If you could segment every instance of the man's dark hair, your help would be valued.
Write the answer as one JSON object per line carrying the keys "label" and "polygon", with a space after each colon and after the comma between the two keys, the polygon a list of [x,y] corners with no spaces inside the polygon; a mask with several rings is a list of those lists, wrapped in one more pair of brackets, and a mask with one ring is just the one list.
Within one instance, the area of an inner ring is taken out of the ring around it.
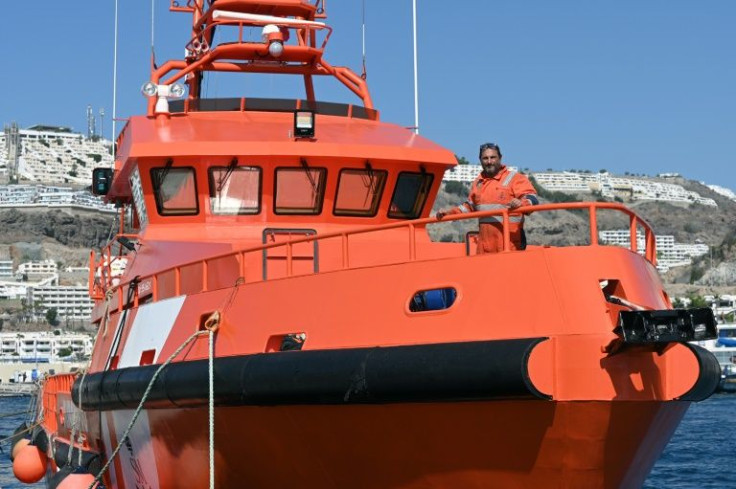
{"label": "man's dark hair", "polygon": [[493,143],[484,143],[480,145],[479,156],[479,158],[481,158],[484,151],[488,149],[492,149],[497,151],[499,157],[502,157],[501,149],[500,148],[497,144]]}

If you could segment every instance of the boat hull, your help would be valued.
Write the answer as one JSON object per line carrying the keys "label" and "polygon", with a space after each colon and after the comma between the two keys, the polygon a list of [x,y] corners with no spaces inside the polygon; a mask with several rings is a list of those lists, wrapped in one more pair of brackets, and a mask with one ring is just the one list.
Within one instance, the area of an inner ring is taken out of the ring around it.
{"label": "boat hull", "polygon": [[[315,488],[335,487],[370,488],[505,487],[640,487],[690,404],[685,401],[655,402],[561,402],[538,400],[328,406],[295,405],[219,407],[215,413],[215,478],[218,487],[280,488],[287,487]],[[208,477],[208,452],[207,407],[182,409],[156,409],[144,411],[125,448],[111,468],[113,487],[207,487]],[[132,414],[132,410],[102,412],[103,439],[109,454]]]}

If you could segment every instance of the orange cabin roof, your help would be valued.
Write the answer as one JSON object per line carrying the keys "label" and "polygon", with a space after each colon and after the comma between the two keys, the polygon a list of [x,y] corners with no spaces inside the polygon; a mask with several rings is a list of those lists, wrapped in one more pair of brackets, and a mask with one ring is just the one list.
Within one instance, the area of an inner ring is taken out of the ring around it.
{"label": "orange cabin roof", "polygon": [[298,139],[293,137],[293,112],[198,112],[176,115],[163,120],[141,116],[132,117],[124,130],[118,154],[118,177],[110,195],[128,195],[127,176],[131,170],[133,161],[143,157],[209,156],[294,156],[303,158],[358,157],[369,160],[409,161],[429,165],[440,165],[447,169],[457,163],[452,152],[431,141],[395,124],[355,118],[316,115],[315,139]]}

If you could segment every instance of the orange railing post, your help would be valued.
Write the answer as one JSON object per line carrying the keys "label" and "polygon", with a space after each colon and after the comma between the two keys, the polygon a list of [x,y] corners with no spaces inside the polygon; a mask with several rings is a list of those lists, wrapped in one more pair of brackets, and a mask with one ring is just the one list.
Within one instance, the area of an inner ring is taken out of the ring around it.
{"label": "orange railing post", "polygon": [[650,227],[646,231],[646,236],[647,248],[646,252],[647,254],[647,258],[652,264],[656,266],[657,261],[656,254],[656,240],[654,234]]}
{"label": "orange railing post", "polygon": [[239,260],[239,268],[240,266],[239,273],[240,271],[239,276],[242,277],[244,282],[246,281],[246,274],[245,257],[245,253],[241,252],[238,254]]}
{"label": "orange railing post", "polygon": [[416,243],[415,226],[411,222],[408,226],[409,236],[409,261],[416,261]]}
{"label": "orange railing post", "polygon": [[287,257],[286,255],[287,272],[287,276],[292,276],[293,272],[293,262],[292,264],[293,254],[292,246],[291,242],[287,242],[286,245],[286,249]]}
{"label": "orange railing post", "polygon": [[591,246],[597,246],[598,244],[597,216],[596,211],[596,205],[592,203],[589,207],[589,215],[590,237],[590,242]]}
{"label": "orange railing post", "polygon": [[510,251],[511,247],[510,240],[510,225],[509,214],[508,209],[503,209],[502,214],[503,223],[502,228],[503,226],[503,251]]}
{"label": "orange railing post", "polygon": [[342,241],[341,239],[342,245],[342,263],[343,269],[349,268],[349,264],[348,243],[348,237],[347,233],[342,233],[341,235]]}
{"label": "orange railing post", "polygon": [[181,293],[181,268],[182,267],[178,266],[174,268],[175,280],[175,296],[179,296]]}
{"label": "orange railing post", "polygon": [[206,259],[202,261],[202,291],[207,291],[208,289],[208,262]]}
{"label": "orange railing post", "polygon": [[636,216],[632,215],[630,217],[630,248],[634,253],[638,252],[637,224],[638,222]]}

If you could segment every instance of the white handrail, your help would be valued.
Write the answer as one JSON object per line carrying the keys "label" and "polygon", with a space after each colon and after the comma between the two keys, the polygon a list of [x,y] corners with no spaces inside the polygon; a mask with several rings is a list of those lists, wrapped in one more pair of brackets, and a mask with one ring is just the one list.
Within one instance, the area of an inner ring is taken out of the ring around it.
{"label": "white handrail", "polygon": [[246,21],[256,25],[266,25],[271,24],[284,26],[301,27],[312,27],[318,29],[323,29],[327,27],[325,23],[320,22],[274,16],[236,12],[215,10],[212,15],[212,19],[226,21],[230,20],[235,21]]}

